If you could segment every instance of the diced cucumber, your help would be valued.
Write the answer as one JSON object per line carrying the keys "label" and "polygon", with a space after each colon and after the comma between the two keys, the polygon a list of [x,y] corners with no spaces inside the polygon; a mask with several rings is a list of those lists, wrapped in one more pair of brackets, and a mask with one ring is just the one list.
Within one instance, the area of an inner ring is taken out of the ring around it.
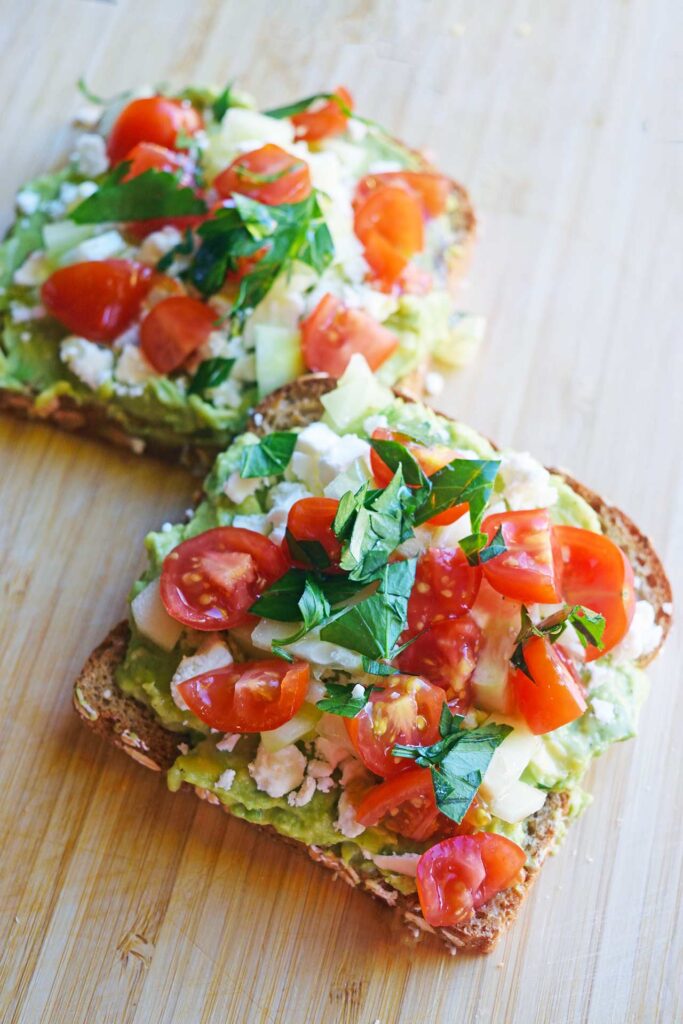
{"label": "diced cucumber", "polygon": [[359,427],[367,416],[386,408],[392,401],[392,392],[376,379],[363,356],[356,354],[351,359],[337,386],[334,390],[323,396],[322,401],[327,415],[336,429],[344,431]]}
{"label": "diced cucumber", "polygon": [[313,704],[304,703],[299,711],[287,722],[278,728],[261,733],[261,741],[268,752],[273,753],[297,741],[312,731],[323,714]]}
{"label": "diced cucumber", "polygon": [[306,371],[301,352],[300,333],[290,328],[266,324],[257,324],[254,328],[256,363],[256,374],[259,398],[264,397],[279,387],[294,380]]}
{"label": "diced cucumber", "polygon": [[48,257],[56,262],[62,254],[90,238],[101,230],[99,225],[81,225],[69,220],[65,220],[45,224],[43,228],[43,237],[45,249]]}

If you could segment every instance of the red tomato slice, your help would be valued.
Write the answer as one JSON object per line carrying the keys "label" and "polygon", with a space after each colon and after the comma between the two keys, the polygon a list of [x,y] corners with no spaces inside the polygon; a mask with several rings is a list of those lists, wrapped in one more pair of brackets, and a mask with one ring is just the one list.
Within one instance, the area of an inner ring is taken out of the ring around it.
{"label": "red tomato slice", "polygon": [[145,142],[152,143],[171,149],[175,149],[178,135],[182,133],[186,135],[193,135],[203,127],[202,118],[189,102],[156,96],[134,100],[125,106],[114,123],[107,144],[107,152],[110,160],[114,163],[122,161],[138,143]]}
{"label": "red tomato slice", "polygon": [[481,630],[469,614],[461,617],[440,622],[430,628],[400,654],[397,663],[402,673],[423,677],[446,691],[451,709],[460,713],[466,713],[472,705],[472,698],[470,680],[475,668],[481,643]]}
{"label": "red tomato slice", "polygon": [[391,751],[395,744],[432,744],[439,738],[438,726],[442,707],[446,700],[444,691],[424,680],[407,676],[393,676],[384,689],[373,691],[368,702],[354,719],[344,719],[348,733],[363,762],[369,770],[383,777],[390,777],[410,767],[412,763],[409,759],[393,757]]}
{"label": "red tomato slice", "polygon": [[365,257],[378,281],[384,286],[390,288],[395,284],[411,258],[424,248],[424,230],[421,202],[408,187],[396,185],[384,185],[374,189],[365,196],[358,196],[354,204],[354,230],[365,249]]}
{"label": "red tomato slice", "polygon": [[482,530],[491,539],[501,526],[507,551],[484,563],[483,569],[486,579],[499,593],[524,603],[555,603],[561,600],[556,577],[551,521],[547,509],[538,509],[502,513],[489,516],[482,523]]}
{"label": "red tomato slice", "polygon": [[125,260],[100,260],[73,264],[55,271],[41,287],[41,300],[47,312],[58,320],[72,332],[93,341],[110,342],[126,329],[138,315],[142,301],[150,288],[153,273],[151,268],[139,263]]}
{"label": "red tomato slice", "polygon": [[341,377],[353,354],[361,353],[372,370],[376,370],[391,355],[398,345],[398,339],[396,335],[373,319],[370,315],[359,309],[345,307],[339,299],[327,292],[301,325],[303,357],[307,367],[313,371],[326,373],[333,377]]}
{"label": "red tomato slice", "polygon": [[298,500],[294,503],[289,511],[287,524],[289,530],[297,541],[316,541],[322,545],[332,565],[338,565],[341,557],[341,544],[332,530],[332,524],[336,515],[339,503],[336,499],[322,497],[312,497]]}
{"label": "red tomato slice", "polygon": [[[292,116],[291,120],[295,127],[296,138],[309,142],[317,141],[343,133],[346,129],[348,116],[335,100],[328,100],[313,108]],[[348,109],[353,109],[353,101],[351,95],[345,87],[339,86],[334,93]]]}
{"label": "red tomato slice", "polygon": [[178,689],[190,709],[207,725],[221,732],[251,733],[275,729],[289,721],[304,703],[309,683],[309,667],[307,663],[298,661],[289,664],[280,659],[266,659],[236,664],[200,675],[179,684]]}
{"label": "red tomato slice", "polygon": [[295,204],[304,201],[311,194],[311,180],[308,166],[304,161],[275,145],[270,143],[258,149],[242,154],[217,176],[212,184],[220,196],[227,198],[234,193],[242,194],[267,205]]}
{"label": "red tomato slice", "polygon": [[533,636],[524,646],[524,657],[532,679],[519,669],[512,672],[512,683],[518,708],[524,717],[533,734],[543,734],[554,730],[578,718],[586,710],[587,704],[580,680],[570,660],[558,645],[553,645],[544,637]]}
{"label": "red tomato slice", "polygon": [[635,596],[633,570],[622,550],[609,538],[585,529],[567,526],[554,526],[553,531],[558,561],[561,565],[561,590],[563,599],[570,604],[580,604],[604,616],[605,624],[602,649],[589,645],[586,651],[586,661],[594,660],[613,648],[625,635],[631,623],[635,607]]}
{"label": "red tomato slice", "polygon": [[439,812],[436,804],[430,770],[426,768],[411,768],[374,787],[368,791],[356,809],[356,819],[366,827],[373,827],[381,822],[390,830],[417,841],[424,841],[434,834],[439,826]]}
{"label": "red tomato slice", "polygon": [[206,341],[214,328],[217,318],[216,312],[203,302],[186,296],[173,296],[158,302],[142,321],[140,332],[140,346],[146,357],[159,373],[168,373],[179,368],[191,354]]}
{"label": "red tomato slice", "polygon": [[481,581],[481,569],[477,566],[470,566],[464,554],[460,549],[442,548],[430,548],[418,558],[414,585],[408,602],[408,626],[411,633],[420,632],[429,626],[442,620],[461,616],[474,604]]}
{"label": "red tomato slice", "polygon": [[[413,441],[404,435],[379,426],[373,431],[372,438],[380,440],[392,440],[403,444],[418,463],[425,475],[430,476],[456,458],[458,453],[455,449],[442,445],[425,446]],[[430,526],[441,526],[448,525],[458,520],[467,511],[468,503],[460,503],[440,513],[428,520]],[[371,453],[371,466],[374,477],[379,487],[387,487],[394,474],[373,449]]]}
{"label": "red tomato slice", "polygon": [[524,851],[509,839],[494,833],[479,832],[473,835],[456,836],[435,844],[420,857],[417,867],[417,885],[419,901],[425,921],[433,927],[454,925],[467,919],[475,909],[487,902],[494,894],[512,884],[524,865],[526,858]]}
{"label": "red tomato slice", "polygon": [[424,217],[434,217],[444,213],[451,188],[448,178],[435,172],[394,171],[368,175],[358,183],[356,195],[358,199],[363,199],[380,187],[388,185],[398,185],[406,187],[420,199]]}
{"label": "red tomato slice", "polygon": [[263,590],[286,572],[288,563],[280,548],[269,539],[253,531],[232,527],[217,527],[184,541],[169,553],[164,560],[160,583],[160,596],[169,615],[185,625],[199,630],[210,631],[232,628],[248,620],[248,610]]}

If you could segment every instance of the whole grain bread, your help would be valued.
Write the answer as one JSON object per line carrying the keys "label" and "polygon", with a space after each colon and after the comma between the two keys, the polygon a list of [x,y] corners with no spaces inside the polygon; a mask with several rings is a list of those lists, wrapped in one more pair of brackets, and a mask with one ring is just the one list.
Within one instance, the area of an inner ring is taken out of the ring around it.
{"label": "whole grain bread", "polygon": [[[510,926],[544,862],[563,835],[571,816],[568,793],[550,793],[542,809],[527,820],[525,846],[530,866],[523,870],[517,883],[480,907],[467,922],[448,928],[431,928],[422,916],[416,895],[400,894],[383,879],[363,877],[333,851],[284,839],[353,887],[363,890],[391,907],[414,937],[430,932],[438,937],[450,952],[482,953],[491,951],[504,931]],[[114,628],[87,661],[74,686],[74,707],[89,727],[149,769],[166,771],[178,756],[178,744],[187,738],[182,734],[170,732],[158,722],[150,710],[118,689],[114,673],[124,656],[129,633],[125,621]],[[634,567],[641,596],[652,603],[662,632],[658,647],[640,661],[644,665],[654,658],[665,640],[672,621],[671,590],[666,574],[650,540],[644,536],[627,516],[563,472],[557,472],[598,512],[604,532],[621,546]],[[265,399],[252,416],[250,427],[260,434],[308,424],[322,416],[321,397],[335,385],[328,378],[311,376],[297,380]],[[195,786],[198,797],[223,806],[216,796],[208,791]],[[265,830],[283,840],[269,825]]]}

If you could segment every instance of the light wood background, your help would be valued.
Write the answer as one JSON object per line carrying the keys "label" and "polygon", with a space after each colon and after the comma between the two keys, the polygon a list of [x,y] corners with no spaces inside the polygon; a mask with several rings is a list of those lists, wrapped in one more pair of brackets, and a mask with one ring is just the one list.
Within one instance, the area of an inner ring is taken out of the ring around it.
{"label": "light wood background", "polygon": [[[452,960],[428,944],[412,949],[393,928],[390,914],[287,851],[187,795],[169,795],[160,779],[103,745],[80,726],[70,709],[71,681],[89,651],[123,612],[125,593],[141,561],[145,530],[183,512],[193,487],[186,475],[51,431],[0,421],[0,530],[2,545],[0,716],[0,1019],[7,1024],[217,1024],[221,1022],[497,1022],[521,1024],[683,1021],[681,935],[676,891],[681,869],[681,646],[676,632],[655,671],[639,740],[610,753],[594,774],[595,803],[547,868],[514,929],[489,958]],[[5,0],[0,4],[2,219],[9,223],[15,186],[69,152],[68,120],[80,102],[73,85],[80,74],[105,95],[144,81],[239,80],[270,105],[346,82],[364,113],[381,120],[412,144],[435,147],[443,166],[470,186],[481,218],[481,238],[465,302],[491,316],[489,334],[478,364],[450,382],[439,404],[505,443],[532,449],[547,462],[567,467],[622,505],[654,536],[681,592],[683,561],[681,262],[681,94],[674,61],[681,25],[675,0],[563,0],[460,2],[327,0],[110,0]]]}

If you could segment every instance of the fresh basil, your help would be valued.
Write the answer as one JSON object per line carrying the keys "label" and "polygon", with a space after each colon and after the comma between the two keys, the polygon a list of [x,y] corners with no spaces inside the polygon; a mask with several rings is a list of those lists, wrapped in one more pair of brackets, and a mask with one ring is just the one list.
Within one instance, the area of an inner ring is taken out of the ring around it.
{"label": "fresh basil", "polygon": [[409,517],[411,493],[404,485],[401,465],[385,490],[369,490],[367,483],[354,495],[347,494],[342,497],[333,525],[334,532],[343,543],[340,567],[348,572],[351,579],[367,582],[375,578],[377,573],[387,562],[389,555],[405,540],[413,534]]}
{"label": "fresh basil", "polygon": [[246,446],[242,451],[240,467],[240,475],[243,479],[264,477],[282,474],[289,463],[296,444],[297,436],[296,432],[273,432],[261,438],[257,444]]}
{"label": "fresh basil", "polygon": [[374,660],[362,655],[362,663],[364,671],[369,674],[385,677],[397,674],[401,671],[397,668],[385,662]]}
{"label": "fresh basil", "polygon": [[190,229],[186,229],[180,242],[174,246],[160,258],[156,265],[156,269],[160,272],[165,272],[169,270],[177,256],[186,256],[192,254],[194,247],[194,243],[192,233]]}
{"label": "fresh basil", "polygon": [[405,483],[411,487],[424,487],[428,492],[431,488],[429,479],[422,471],[417,461],[404,445],[396,441],[372,438],[369,442],[371,446],[390,470],[395,473],[401,467]]}
{"label": "fresh basil", "polygon": [[228,378],[234,364],[236,360],[222,357],[215,357],[204,361],[200,364],[187,390],[187,394],[200,394],[219,385]]}
{"label": "fresh basil", "polygon": [[[311,574],[302,569],[291,569],[264,591],[250,609],[252,613],[266,619],[289,622],[297,620],[299,609],[298,605]],[[332,608],[361,593],[364,587],[343,576],[335,576],[325,577],[314,573],[313,580],[320,588]]]}
{"label": "fresh basil", "polygon": [[354,718],[366,705],[372,692],[372,688],[365,689],[362,695],[354,696],[353,691],[356,686],[325,682],[327,696],[316,703],[316,707],[325,712],[348,718]]}
{"label": "fresh basil", "polygon": [[295,561],[302,564],[308,568],[322,570],[327,569],[330,565],[330,559],[324,547],[318,540],[298,540],[287,527],[285,534],[285,538],[290,554]]}
{"label": "fresh basil", "polygon": [[436,515],[460,503],[468,503],[472,532],[479,532],[484,510],[490,496],[501,461],[493,459],[455,459],[430,477],[430,489],[416,513],[414,521],[416,525],[422,524]]}
{"label": "fresh basil", "polygon": [[394,745],[392,752],[393,756],[413,759],[418,766],[430,768],[437,806],[441,812],[458,823],[462,821],[481,783],[495,751],[511,730],[511,726],[495,723],[486,724],[471,730],[462,728],[463,716],[451,714],[448,706],[444,703],[439,728],[441,739],[430,746],[412,745]]}
{"label": "fresh basil", "polygon": [[308,632],[322,623],[330,614],[331,610],[330,605],[320,586],[310,575],[305,582],[304,589],[298,601],[298,609],[302,624],[292,635],[272,641],[272,648],[275,653],[280,653],[279,649],[292,644],[304,637]]}
{"label": "fresh basil", "polygon": [[295,102],[294,103],[264,111],[265,115],[279,119],[290,118],[309,109],[315,103],[321,101],[334,101],[346,116],[352,116],[352,111],[339,95],[332,93],[318,93]]}
{"label": "fresh basil", "polygon": [[122,180],[130,165],[128,161],[116,167],[103,181],[97,191],[83,201],[70,213],[69,218],[79,224],[93,224],[107,222],[132,222],[150,219],[197,215],[206,212],[206,205],[190,187],[179,185],[179,176],[173,173],[151,169],[126,181]]}
{"label": "fresh basil", "polygon": [[603,647],[602,639],[605,627],[605,617],[581,605],[566,606],[537,624],[533,622],[525,605],[522,605],[520,630],[515,640],[515,647],[510,660],[513,666],[522,671],[528,678],[533,679],[527,665],[524,653],[525,644],[534,636],[545,638],[552,644],[556,643],[570,624],[574,627],[580,642],[584,648],[591,644],[599,649]]}
{"label": "fresh basil", "polygon": [[211,105],[211,109],[214,120],[218,123],[222,122],[227,110],[234,106],[232,90],[234,84],[231,82],[226,86],[216,98]]}
{"label": "fresh basil", "polygon": [[474,533],[462,539],[459,544],[466,556],[468,563],[473,566],[484,564],[507,551],[501,525],[489,542],[488,534],[481,532]]}

